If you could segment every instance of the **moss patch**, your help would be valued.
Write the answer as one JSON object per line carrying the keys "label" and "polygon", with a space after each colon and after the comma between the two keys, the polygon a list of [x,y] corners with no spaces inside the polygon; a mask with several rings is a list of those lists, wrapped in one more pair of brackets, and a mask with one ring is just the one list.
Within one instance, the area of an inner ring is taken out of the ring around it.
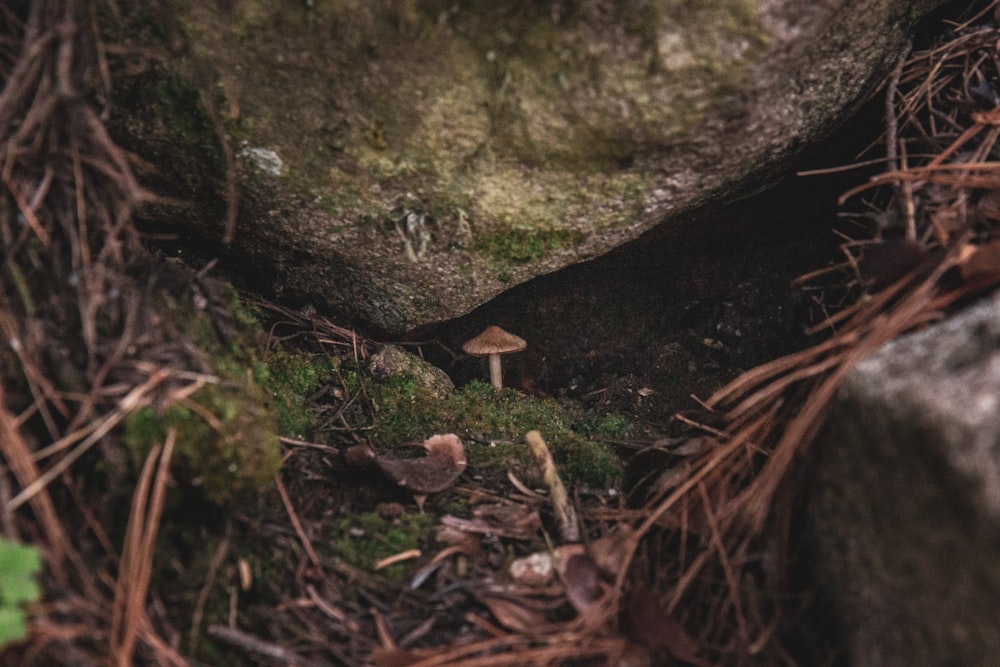
{"label": "moss patch", "polygon": [[492,234],[478,237],[473,247],[476,251],[484,252],[497,259],[517,264],[523,264],[543,257],[553,251],[577,245],[587,236],[581,232],[570,229],[544,229],[513,228]]}
{"label": "moss patch", "polygon": [[574,405],[560,403],[554,399],[532,397],[510,389],[497,391],[487,383],[474,381],[443,398],[438,398],[421,388],[408,376],[399,376],[383,383],[373,383],[370,388],[375,415],[374,434],[378,445],[391,448],[407,442],[421,441],[433,433],[454,432],[464,439],[470,466],[486,471],[504,471],[512,466],[531,472],[531,456],[521,441],[526,432],[536,429],[542,432],[567,483],[600,487],[615,483],[621,478],[621,463],[607,446],[593,439],[597,434],[592,421]]}
{"label": "moss patch", "polygon": [[209,378],[203,385],[187,395],[174,380],[164,384],[163,392],[149,405],[139,408],[125,419],[123,438],[132,470],[123,475],[121,493],[131,494],[131,482],[154,444],[163,442],[171,430],[176,434],[172,471],[176,480],[183,486],[197,488],[209,502],[224,505],[270,484],[280,468],[280,449],[276,420],[260,383],[260,365],[257,355],[264,338],[250,310],[235,307],[238,301],[235,291],[226,284],[198,275],[173,263],[163,263],[137,279],[151,286],[136,317],[138,326],[149,333],[142,339],[142,353],[162,364],[188,368]]}
{"label": "moss patch", "polygon": [[154,444],[165,440],[170,429],[176,432],[173,474],[178,480],[201,489],[209,501],[222,505],[246,493],[256,491],[273,480],[280,467],[280,449],[273,414],[264,407],[260,389],[251,383],[244,386],[205,386],[183,401],[174,404],[159,413],[152,407],[144,407],[131,414],[126,420],[124,440],[139,466]]}
{"label": "moss patch", "polygon": [[[334,552],[346,562],[365,571],[373,571],[377,561],[410,549],[421,548],[437,519],[428,514],[406,514],[396,519],[385,519],[372,511],[361,514],[342,516],[330,526],[328,540]],[[412,564],[398,563],[379,571],[389,579],[401,580],[412,572]]]}
{"label": "moss patch", "polygon": [[271,353],[261,373],[263,385],[270,396],[277,417],[279,431],[290,437],[301,439],[309,437],[316,423],[316,414],[308,399],[322,383],[330,380],[339,366],[339,360],[331,357],[301,352],[290,352],[279,349]]}
{"label": "moss patch", "polygon": [[594,419],[591,427],[592,431],[596,436],[607,439],[619,439],[628,437],[635,428],[633,421],[624,415],[616,414],[609,414]]}

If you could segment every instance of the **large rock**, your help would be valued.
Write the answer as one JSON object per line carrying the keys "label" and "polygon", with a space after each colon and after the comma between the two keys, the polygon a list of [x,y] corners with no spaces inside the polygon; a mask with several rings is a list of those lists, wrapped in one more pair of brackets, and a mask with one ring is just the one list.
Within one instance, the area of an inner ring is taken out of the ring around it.
{"label": "large rock", "polygon": [[[214,143],[213,136],[177,132],[177,117],[151,123],[140,114],[164,109],[182,115],[199,96],[182,95],[187,101],[164,99],[193,83],[238,144],[245,198],[233,249],[268,276],[268,287],[280,297],[306,300],[386,330],[397,331],[463,314],[516,283],[598,255],[707,200],[745,193],[765,185],[803,145],[826,134],[888,72],[915,21],[936,0],[707,0],[531,2],[203,1],[180,3],[176,23],[186,45],[172,61],[139,114],[124,124],[134,134],[152,130],[170,157],[168,169],[182,170],[192,154]],[[199,237],[221,237],[218,214],[207,228],[203,207],[184,213]]]}
{"label": "large rock", "polygon": [[841,389],[821,439],[814,445],[808,511],[816,571],[832,615],[840,619],[852,665],[864,667],[995,666],[1000,658],[1000,355],[1000,297],[1000,293],[953,318],[890,344],[855,369]]}

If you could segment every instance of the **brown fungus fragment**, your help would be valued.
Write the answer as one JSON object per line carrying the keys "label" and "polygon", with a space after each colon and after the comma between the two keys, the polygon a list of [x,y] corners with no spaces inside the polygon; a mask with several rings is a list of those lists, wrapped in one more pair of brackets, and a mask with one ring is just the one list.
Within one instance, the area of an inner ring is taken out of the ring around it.
{"label": "brown fungus fragment", "polygon": [[378,457],[375,464],[399,485],[418,495],[437,493],[450,487],[466,468],[467,463],[462,442],[455,434],[432,435],[422,444],[428,455],[419,458],[405,459]]}

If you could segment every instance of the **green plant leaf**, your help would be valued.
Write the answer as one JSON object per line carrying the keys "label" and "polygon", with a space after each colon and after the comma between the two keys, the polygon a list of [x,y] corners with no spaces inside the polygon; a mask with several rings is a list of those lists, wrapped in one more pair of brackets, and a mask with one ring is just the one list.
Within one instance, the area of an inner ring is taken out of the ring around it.
{"label": "green plant leaf", "polygon": [[27,634],[25,618],[25,614],[21,609],[17,608],[0,607],[0,647],[14,641],[18,641],[24,638]]}
{"label": "green plant leaf", "polygon": [[22,604],[36,601],[40,598],[41,590],[35,578],[41,567],[40,551],[35,547],[23,545],[0,538],[0,648],[11,642],[23,639],[27,633],[25,612]]}
{"label": "green plant leaf", "polygon": [[38,548],[22,545],[0,538],[0,607],[7,608],[15,607],[22,602],[36,601],[40,596],[40,589],[34,576],[41,570],[41,560]]}

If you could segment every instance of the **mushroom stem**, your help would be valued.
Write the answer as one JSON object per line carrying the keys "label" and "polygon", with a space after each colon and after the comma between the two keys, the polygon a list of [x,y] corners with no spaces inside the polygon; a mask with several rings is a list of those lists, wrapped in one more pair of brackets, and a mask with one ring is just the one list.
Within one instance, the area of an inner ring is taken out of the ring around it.
{"label": "mushroom stem", "polygon": [[465,342],[462,347],[463,351],[472,356],[488,356],[489,362],[491,384],[497,389],[502,389],[502,373],[500,356],[504,354],[522,351],[526,346],[526,341],[506,331],[495,325],[491,325],[478,336]]}
{"label": "mushroom stem", "polygon": [[488,354],[491,384],[498,389],[502,388],[501,354]]}

